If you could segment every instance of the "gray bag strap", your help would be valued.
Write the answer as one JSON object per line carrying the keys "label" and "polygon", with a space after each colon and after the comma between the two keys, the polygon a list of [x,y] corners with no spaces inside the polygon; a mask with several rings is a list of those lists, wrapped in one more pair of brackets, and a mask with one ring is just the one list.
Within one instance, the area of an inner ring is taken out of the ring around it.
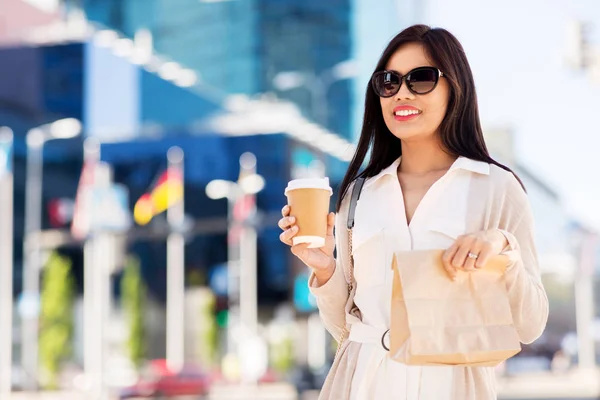
{"label": "gray bag strap", "polygon": [[366,179],[364,178],[357,178],[352,192],[347,221],[347,227],[350,231],[354,226],[355,213],[358,200],[359,200],[361,191]]}
{"label": "gray bag strap", "polygon": [[[353,289],[354,283],[354,262],[352,252],[352,238],[353,234],[352,230],[354,226],[354,217],[358,200],[359,200],[362,188],[365,182],[365,178],[357,178],[352,191],[347,222],[348,233],[349,261],[349,276],[346,276],[346,280],[348,284],[348,295],[350,295]],[[339,353],[343,342],[348,338],[349,334],[348,328],[345,324],[338,340],[338,348],[335,356],[336,358]]]}

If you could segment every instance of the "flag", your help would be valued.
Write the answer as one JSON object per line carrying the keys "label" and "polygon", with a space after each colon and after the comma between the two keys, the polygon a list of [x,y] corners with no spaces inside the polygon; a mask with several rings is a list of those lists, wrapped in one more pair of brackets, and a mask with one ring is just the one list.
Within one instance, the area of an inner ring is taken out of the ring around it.
{"label": "flag", "polygon": [[232,217],[233,223],[228,233],[228,244],[234,244],[239,243],[242,231],[247,220],[253,216],[256,211],[256,196],[253,194],[246,194],[239,197],[235,203],[233,209],[233,213]]}
{"label": "flag", "polygon": [[49,217],[50,225],[55,228],[59,228],[64,226],[71,222],[73,217],[74,208],[74,204],[73,199],[65,198],[57,198],[50,200],[47,208]]}
{"label": "flag", "polygon": [[136,203],[134,207],[134,220],[140,225],[145,225],[149,223],[153,217],[165,211],[170,207],[183,200],[183,174],[177,167],[170,167],[161,174],[156,182],[151,187],[151,191],[141,196]]}
{"label": "flag", "polygon": [[88,212],[89,197],[89,193],[94,184],[97,161],[96,157],[90,157],[88,160],[84,161],[76,195],[71,226],[71,234],[75,239],[82,240],[88,235],[90,227],[90,220]]}

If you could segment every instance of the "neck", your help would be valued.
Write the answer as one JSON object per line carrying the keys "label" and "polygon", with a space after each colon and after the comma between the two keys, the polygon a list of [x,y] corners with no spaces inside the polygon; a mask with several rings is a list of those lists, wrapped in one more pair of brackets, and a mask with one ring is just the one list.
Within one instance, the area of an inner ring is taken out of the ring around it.
{"label": "neck", "polygon": [[428,141],[410,142],[402,141],[402,160],[398,172],[412,174],[422,174],[449,169],[456,159],[456,157],[449,154],[444,151],[439,143],[433,143]]}

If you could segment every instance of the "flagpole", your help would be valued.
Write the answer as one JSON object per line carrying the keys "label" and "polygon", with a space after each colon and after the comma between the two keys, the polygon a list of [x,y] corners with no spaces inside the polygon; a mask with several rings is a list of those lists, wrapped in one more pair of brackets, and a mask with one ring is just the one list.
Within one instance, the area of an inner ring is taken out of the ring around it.
{"label": "flagpole", "polygon": [[[173,371],[178,371],[182,368],[185,358],[185,321],[183,317],[185,298],[185,244],[182,232],[184,220],[184,170],[183,163],[184,153],[180,147],[171,147],[167,155],[169,165],[168,172],[167,184],[171,185],[173,179],[181,179],[181,200],[168,198],[167,219],[170,231],[167,241],[167,321],[166,335],[167,343],[167,365]],[[167,191],[169,197],[173,196],[172,188],[168,186]]]}
{"label": "flagpole", "polygon": [[4,399],[10,397],[12,389],[12,337],[13,317],[12,313],[13,307],[13,184],[12,161],[13,131],[6,127],[0,127],[0,158],[0,185],[0,328],[0,376],[0,398]]}
{"label": "flagpole", "polygon": [[[242,339],[255,337],[258,326],[257,271],[257,234],[255,225],[256,221],[256,194],[262,190],[265,184],[264,178],[256,173],[256,158],[254,154],[247,152],[240,156],[240,173],[237,181],[213,180],[207,185],[206,190],[207,197],[214,200],[227,198],[228,202],[228,281],[229,315],[227,326],[228,354],[234,357],[238,363],[242,363],[241,346]],[[242,378],[246,383],[255,379],[244,375]]]}
{"label": "flagpole", "polygon": [[241,173],[239,185],[241,189],[249,208],[244,217],[243,226],[240,237],[240,276],[239,295],[240,317],[242,323],[247,333],[255,336],[258,332],[258,309],[257,286],[257,233],[254,225],[256,214],[256,194],[244,187],[242,180],[250,176],[257,176],[256,171],[256,158],[254,154],[247,152],[240,157],[240,163]]}
{"label": "flagpole", "polygon": [[100,333],[101,325],[98,318],[97,305],[95,299],[97,295],[96,271],[94,267],[96,256],[94,255],[95,243],[94,238],[89,236],[90,223],[89,194],[95,183],[96,173],[96,166],[100,158],[100,143],[94,138],[88,138],[84,143],[84,162],[76,202],[77,222],[74,218],[72,234],[77,237],[85,240],[83,247],[84,256],[83,260],[84,264],[83,317],[83,365],[89,392],[100,393],[102,385],[100,381],[101,377],[102,359],[101,349],[102,337]]}

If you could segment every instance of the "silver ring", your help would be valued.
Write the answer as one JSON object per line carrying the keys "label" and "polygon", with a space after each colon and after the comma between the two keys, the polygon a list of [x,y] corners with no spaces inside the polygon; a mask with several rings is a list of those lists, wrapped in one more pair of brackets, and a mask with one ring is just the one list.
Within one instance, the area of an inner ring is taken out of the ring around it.
{"label": "silver ring", "polygon": [[469,252],[468,255],[469,258],[473,259],[477,259],[478,257],[478,255],[471,252]]}

